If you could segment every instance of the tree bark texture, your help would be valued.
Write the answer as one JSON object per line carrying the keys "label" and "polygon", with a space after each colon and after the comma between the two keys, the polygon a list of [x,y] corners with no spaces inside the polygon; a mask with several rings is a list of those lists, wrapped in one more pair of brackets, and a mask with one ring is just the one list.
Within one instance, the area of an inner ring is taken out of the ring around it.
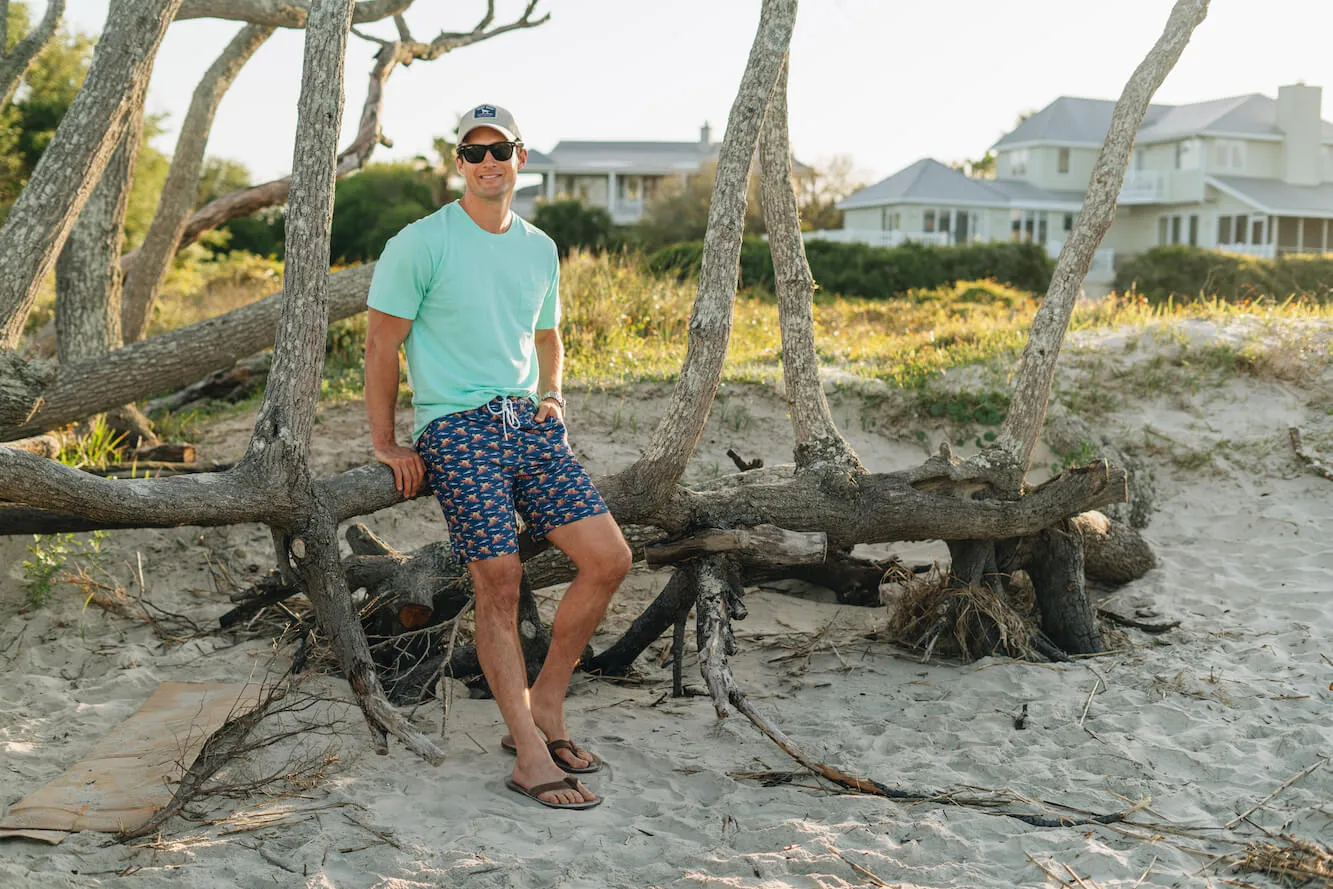
{"label": "tree bark texture", "polygon": [[141,246],[133,253],[134,259],[124,263],[125,281],[121,324],[126,341],[140,340],[145,336],[159,289],[174,256],[189,215],[196,203],[205,150],[218,104],[246,63],[273,32],[272,26],[248,25],[240,30],[205,73],[196,88],[184,120],[155,214]]}
{"label": "tree bark texture", "polygon": [[[9,377],[4,371],[5,352],[0,351],[0,392],[10,385],[31,402],[42,400],[37,412],[14,423],[0,423],[0,441],[31,436],[132,401],[181,388],[272,345],[282,300],[280,293],[213,318],[119,348],[100,358],[61,366],[53,379],[35,375],[41,366],[26,365],[27,377]],[[329,275],[329,318],[334,321],[363,311],[374,266],[373,262]]]}
{"label": "tree bark texture", "polygon": [[104,355],[121,345],[120,303],[121,289],[120,257],[132,178],[143,131],[143,102],[145,91],[139,90],[135,105],[127,114],[128,119],[119,143],[66,240],[56,264],[56,297],[55,316],[59,357],[62,364]]}
{"label": "tree bark texture", "polygon": [[311,479],[309,446],[318,396],[329,312],[329,236],[332,218],[337,139],[343,106],[344,58],[354,5],[352,0],[314,0],[307,24],[284,269],[284,296],[278,323],[273,365],[242,466],[255,466],[275,500],[286,504],[285,514],[270,522],[302,586],[356,696],[380,750],[386,749],[387,734],[393,734],[430,763],[442,760],[442,751],[394,710],[385,697],[367,641],[341,569],[336,538],[337,519]]}
{"label": "tree bark texture", "polygon": [[1193,32],[1207,14],[1209,0],[1176,0],[1161,37],[1131,76],[1115,106],[1107,135],[1094,167],[1082,208],[1057,260],[1050,287],[1037,312],[1015,378],[1009,411],[996,444],[1010,454],[1025,474],[1029,467],[1032,453],[1042,429],[1057,360],[1069,319],[1097,248],[1113,220],[1133,143],[1151,98],[1180,57]]}
{"label": "tree bark texture", "polygon": [[[177,15],[177,20],[212,18],[247,22],[273,28],[305,28],[313,0],[184,0]],[[415,0],[363,0],[354,5],[352,23],[372,22],[400,14],[408,9]]]}
{"label": "tree bark texture", "polygon": [[641,458],[618,478],[638,490],[646,504],[659,504],[669,497],[697,444],[718,386],[730,336],[750,168],[768,99],[789,46],[796,13],[796,0],[764,0],[760,20],[740,86],[729,116],[713,188],[699,284],[689,328],[687,354],[668,411]]}
{"label": "tree bark texture", "polygon": [[[98,42],[86,80],[62,119],[54,136],[0,231],[0,257],[4,257],[5,274],[0,275],[0,350],[14,350],[43,279],[49,273],[70,229],[118,144],[130,108],[149,78],[155,53],[181,0],[111,0],[106,29]],[[32,406],[0,404],[0,424],[8,425],[19,414],[27,413]]]}
{"label": "tree bark texture", "polygon": [[48,0],[42,21],[32,31],[17,42],[11,51],[6,52],[8,28],[8,0],[0,3],[0,109],[6,108],[10,103],[24,75],[34,59],[55,35],[65,10],[65,0]]}
{"label": "tree bark texture", "polygon": [[1086,591],[1082,536],[1069,521],[1064,521],[1042,531],[1034,542],[1034,555],[1024,566],[1034,586],[1038,606],[1041,612],[1041,628],[1044,634],[1064,652],[1079,653],[1095,653],[1104,650],[1094,611]]}
{"label": "tree bark texture", "polygon": [[796,438],[795,459],[798,471],[824,465],[855,476],[865,472],[856,454],[836,428],[819,378],[819,362],[815,346],[813,311],[814,283],[804,248],[793,181],[789,140],[787,99],[788,59],[782,66],[772,90],[759,139],[762,202],[769,244],[774,264],[781,333],[785,392]]}

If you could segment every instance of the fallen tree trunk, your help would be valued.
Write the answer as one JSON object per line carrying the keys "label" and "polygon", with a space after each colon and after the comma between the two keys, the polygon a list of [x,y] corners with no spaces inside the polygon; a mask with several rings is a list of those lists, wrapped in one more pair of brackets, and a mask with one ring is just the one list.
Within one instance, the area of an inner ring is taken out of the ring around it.
{"label": "fallen tree trunk", "polygon": [[[0,441],[30,437],[101,412],[166,391],[172,391],[196,382],[212,372],[232,366],[236,361],[273,346],[283,294],[278,293],[264,299],[192,325],[123,346],[95,359],[62,366],[52,379],[37,379],[27,385],[39,406],[34,414],[12,424],[0,425]],[[329,320],[340,320],[364,310],[374,263],[329,274]]]}

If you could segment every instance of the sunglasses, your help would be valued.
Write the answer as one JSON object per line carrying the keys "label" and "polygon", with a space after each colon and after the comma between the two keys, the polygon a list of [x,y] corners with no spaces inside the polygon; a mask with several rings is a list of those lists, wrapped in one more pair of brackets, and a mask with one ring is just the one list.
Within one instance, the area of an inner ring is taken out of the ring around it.
{"label": "sunglasses", "polygon": [[458,146],[457,155],[469,164],[478,164],[483,162],[488,151],[496,161],[504,162],[510,159],[516,149],[522,147],[522,143],[514,141],[502,141],[489,144],[466,144]]}

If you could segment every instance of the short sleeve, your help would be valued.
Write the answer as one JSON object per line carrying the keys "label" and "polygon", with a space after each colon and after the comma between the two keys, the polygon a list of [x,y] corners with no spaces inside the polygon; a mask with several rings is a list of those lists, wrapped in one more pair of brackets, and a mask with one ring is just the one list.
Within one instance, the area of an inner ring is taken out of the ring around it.
{"label": "short sleeve", "polygon": [[386,314],[410,320],[416,319],[422,302],[431,285],[434,270],[431,255],[419,236],[409,226],[388,241],[375,267],[366,305]]}
{"label": "short sleeve", "polygon": [[553,264],[553,273],[539,313],[536,327],[539,331],[558,327],[560,317],[559,284],[559,262],[557,256]]}

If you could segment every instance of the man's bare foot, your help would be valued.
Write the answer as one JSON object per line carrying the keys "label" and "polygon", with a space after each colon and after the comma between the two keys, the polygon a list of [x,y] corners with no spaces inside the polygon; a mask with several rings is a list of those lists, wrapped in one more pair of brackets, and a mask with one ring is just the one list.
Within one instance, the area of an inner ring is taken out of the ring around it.
{"label": "man's bare foot", "polygon": [[[531,711],[535,724],[548,740],[571,739],[565,721],[563,711],[563,701],[551,706],[541,704],[534,693],[531,700]],[[552,751],[552,755],[558,757],[566,766],[576,769],[585,769],[591,767],[596,760],[581,745],[573,744],[574,750],[566,748]]]}
{"label": "man's bare foot", "polygon": [[[521,752],[512,774],[512,781],[524,788],[530,788],[545,784],[556,784],[564,782],[571,778],[550,757],[544,747],[539,754],[528,756]],[[552,790],[539,794],[538,798],[547,802],[562,805],[596,802],[599,798],[580,781],[576,781],[576,788],[571,785],[568,789]]]}

